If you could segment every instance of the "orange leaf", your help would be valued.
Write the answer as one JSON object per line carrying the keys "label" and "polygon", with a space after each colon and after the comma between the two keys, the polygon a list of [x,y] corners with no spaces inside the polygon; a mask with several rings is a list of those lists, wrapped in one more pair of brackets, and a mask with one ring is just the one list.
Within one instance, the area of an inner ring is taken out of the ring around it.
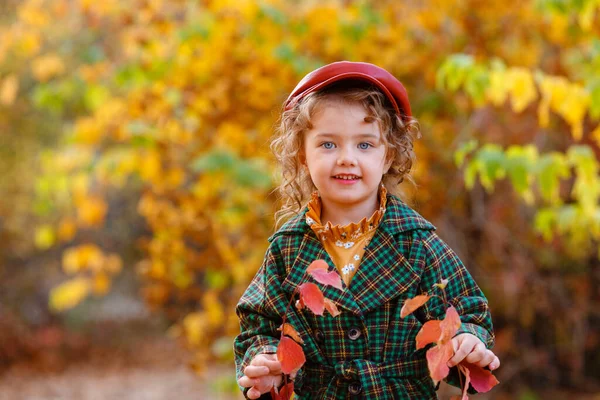
{"label": "orange leaf", "polygon": [[449,372],[449,368],[447,364],[449,360],[453,355],[453,348],[451,343],[444,344],[438,344],[427,351],[426,356],[431,378],[437,383],[446,377]]}
{"label": "orange leaf", "polygon": [[419,295],[415,297],[407,300],[406,300],[401,310],[401,318],[403,318],[410,314],[420,307],[428,301],[430,297],[429,295]]}
{"label": "orange leaf", "polygon": [[465,384],[464,382],[462,397],[458,400],[468,400],[467,392],[469,387],[470,379],[470,373],[468,368],[466,368],[462,363],[457,366],[459,370],[459,373],[463,373],[465,377]]}
{"label": "orange leaf", "polygon": [[338,309],[335,303],[330,300],[326,298],[324,300],[324,306],[326,310],[330,313],[332,317],[335,317],[341,313]]}
{"label": "orange leaf", "polygon": [[416,345],[417,350],[422,348],[431,343],[435,342],[440,338],[441,332],[440,325],[441,321],[437,320],[430,320],[425,323],[421,328],[416,337]]}
{"label": "orange leaf", "polygon": [[463,362],[458,365],[462,364],[470,372],[471,385],[477,392],[482,393],[487,392],[499,383],[496,377],[488,370],[486,370],[476,365],[464,362]]}
{"label": "orange leaf", "polygon": [[307,269],[307,272],[318,282],[325,285],[332,286],[340,290],[343,290],[342,283],[341,279],[338,273],[335,271],[328,272],[328,267],[327,263],[323,260],[317,260],[313,261]]}
{"label": "orange leaf", "polygon": [[452,305],[446,310],[446,315],[444,319],[440,324],[441,334],[437,343],[440,344],[444,344],[450,341],[454,336],[460,327],[461,323],[460,318],[456,310]]}
{"label": "orange leaf", "polygon": [[318,286],[312,283],[305,283],[301,285],[300,284],[299,289],[301,302],[312,311],[315,315],[323,315],[324,309],[324,296]]}
{"label": "orange leaf", "polygon": [[299,300],[297,300],[295,304],[297,309],[299,310],[303,310],[301,309],[305,308],[305,305],[301,297]]}
{"label": "orange leaf", "polygon": [[[304,342],[297,331],[294,328],[291,324],[287,323],[286,322],[283,326],[283,334],[288,336],[295,340],[297,343],[304,344]],[[282,329],[281,325],[278,329],[280,332]]]}
{"label": "orange leaf", "polygon": [[281,363],[281,368],[283,373],[288,374],[299,370],[306,361],[304,353],[301,346],[292,339],[288,337],[284,336],[280,342],[276,352],[278,361]]}

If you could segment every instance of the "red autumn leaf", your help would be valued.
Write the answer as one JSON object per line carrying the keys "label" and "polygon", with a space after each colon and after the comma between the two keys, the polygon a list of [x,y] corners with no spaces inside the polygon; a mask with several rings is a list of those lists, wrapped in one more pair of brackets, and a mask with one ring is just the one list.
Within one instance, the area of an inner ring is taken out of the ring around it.
{"label": "red autumn leaf", "polygon": [[282,387],[279,392],[280,398],[283,400],[289,400],[291,397],[294,391],[294,385],[293,381],[289,381],[288,384]]}
{"label": "red autumn leaf", "polygon": [[[304,344],[304,342],[299,334],[294,328],[293,326],[286,322],[283,326],[283,334],[288,336],[295,340],[296,342],[300,344]],[[280,331],[282,330],[282,326],[281,326],[277,329]]]}
{"label": "red autumn leaf", "polygon": [[288,400],[290,399],[293,392],[294,385],[292,381],[291,380],[288,384],[283,386],[279,391],[274,387],[271,388],[271,399],[274,400]]}
{"label": "red autumn leaf", "polygon": [[281,364],[281,369],[283,373],[288,374],[299,370],[306,361],[304,353],[301,346],[292,339],[288,337],[284,336],[279,343],[276,354],[278,360]]}
{"label": "red autumn leaf", "polygon": [[430,320],[425,323],[421,328],[416,337],[416,346],[417,350],[422,348],[431,343],[435,342],[440,338],[441,332],[440,325],[441,321],[437,320]]}
{"label": "red autumn leaf", "polygon": [[332,317],[335,317],[341,313],[338,309],[335,303],[334,303],[330,300],[326,298],[324,300],[324,306],[326,310],[330,313]]}
{"label": "red autumn leaf", "polygon": [[325,285],[332,286],[340,290],[343,290],[342,283],[341,279],[338,273],[335,271],[328,272],[328,267],[327,263],[323,260],[317,260],[313,261],[307,269],[307,272],[318,282]]}
{"label": "red autumn leaf", "polygon": [[441,333],[438,341],[436,342],[439,344],[444,344],[450,341],[454,336],[460,327],[461,323],[458,313],[454,307],[450,306],[447,310],[444,320],[441,321],[440,326]]}
{"label": "red autumn leaf", "polygon": [[447,364],[449,360],[453,355],[454,351],[451,343],[444,344],[438,344],[427,351],[426,356],[431,378],[437,383],[446,377],[449,372],[449,368]]}
{"label": "red autumn leaf", "polygon": [[468,368],[466,368],[462,363],[457,366],[459,370],[459,373],[462,373],[465,377],[465,381],[464,383],[462,397],[458,400],[468,400],[467,392],[469,387],[470,379],[470,372]]}
{"label": "red autumn leaf", "polygon": [[401,318],[403,318],[410,314],[420,307],[428,301],[430,297],[429,295],[419,295],[415,297],[407,300],[406,300],[401,310]]}
{"label": "red autumn leaf", "polygon": [[499,383],[496,377],[488,370],[486,370],[476,365],[465,362],[463,362],[458,365],[462,364],[470,372],[471,385],[477,392],[482,393],[487,392]]}
{"label": "red autumn leaf", "polygon": [[312,283],[305,283],[301,285],[300,284],[299,289],[301,302],[312,311],[315,315],[323,315],[324,307],[324,296],[318,286]]}

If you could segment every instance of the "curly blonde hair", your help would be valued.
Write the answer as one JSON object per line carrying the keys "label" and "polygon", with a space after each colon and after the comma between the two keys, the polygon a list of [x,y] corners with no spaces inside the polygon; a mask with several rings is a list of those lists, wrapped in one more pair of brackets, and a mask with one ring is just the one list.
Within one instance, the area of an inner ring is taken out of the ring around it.
{"label": "curly blonde hair", "polygon": [[406,179],[414,185],[414,181],[409,173],[416,158],[413,149],[413,139],[420,137],[418,122],[413,118],[403,118],[396,113],[386,96],[373,86],[354,85],[350,87],[342,84],[334,84],[322,90],[310,93],[288,111],[283,108],[276,132],[271,142],[271,148],[281,168],[282,180],[278,188],[280,199],[282,206],[275,214],[276,228],[304,208],[312,193],[316,188],[307,170],[302,165],[304,146],[304,139],[306,132],[313,128],[311,121],[319,107],[329,101],[340,101],[346,104],[359,104],[363,106],[372,120],[378,122],[386,149],[386,161],[393,160],[390,169],[384,175],[382,180],[388,192],[399,197],[404,197],[399,185]]}

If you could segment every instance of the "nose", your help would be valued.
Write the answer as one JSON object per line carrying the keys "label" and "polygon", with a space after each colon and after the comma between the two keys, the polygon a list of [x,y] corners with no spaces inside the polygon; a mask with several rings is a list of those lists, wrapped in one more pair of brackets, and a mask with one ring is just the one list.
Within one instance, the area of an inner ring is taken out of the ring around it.
{"label": "nose", "polygon": [[355,166],[356,164],[356,158],[353,151],[350,149],[346,148],[342,148],[339,153],[339,155],[337,161],[337,165],[340,166]]}

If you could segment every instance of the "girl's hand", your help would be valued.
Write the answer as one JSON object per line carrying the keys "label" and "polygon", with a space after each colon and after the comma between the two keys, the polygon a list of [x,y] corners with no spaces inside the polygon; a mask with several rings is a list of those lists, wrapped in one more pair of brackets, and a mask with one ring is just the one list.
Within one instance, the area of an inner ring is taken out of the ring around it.
{"label": "girl's hand", "polygon": [[487,349],[484,343],[474,335],[469,333],[465,333],[455,336],[452,340],[455,355],[448,361],[448,366],[452,367],[464,360],[469,363],[482,367],[482,368],[488,366],[490,370],[495,370],[500,366],[500,362],[497,356],[492,351]]}
{"label": "girl's hand", "polygon": [[282,382],[282,376],[281,365],[275,354],[258,354],[244,370],[244,376],[237,381],[243,387],[251,387],[245,395],[250,399],[258,399],[262,394],[270,392],[272,386],[279,387]]}

